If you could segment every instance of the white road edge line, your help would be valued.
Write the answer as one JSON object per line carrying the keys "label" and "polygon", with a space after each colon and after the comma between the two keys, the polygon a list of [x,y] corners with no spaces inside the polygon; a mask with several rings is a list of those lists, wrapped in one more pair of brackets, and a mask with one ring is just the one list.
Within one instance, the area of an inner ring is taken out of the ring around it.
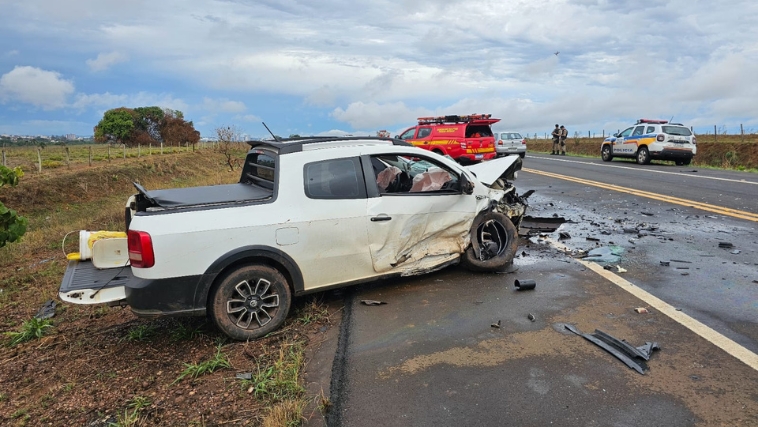
{"label": "white road edge line", "polygon": [[[643,169],[647,172],[676,175],[698,178],[716,180],[736,183],[758,185],[758,182],[743,180],[738,180],[734,179],[713,177],[683,173],[663,171],[651,169]],[[603,164],[584,162],[573,160],[552,158],[540,157],[535,157],[540,159],[561,162],[576,163],[593,166],[615,168],[619,168],[633,170],[640,170],[642,169],[608,164]]]}
{"label": "white road edge line", "polygon": [[[758,372],[758,355],[695,319],[691,317],[667,303],[619,276],[605,269],[597,263],[574,258],[574,260],[643,301],[647,304],[723,350]],[[559,242],[552,239],[545,239],[553,248],[570,253],[571,249]]]}

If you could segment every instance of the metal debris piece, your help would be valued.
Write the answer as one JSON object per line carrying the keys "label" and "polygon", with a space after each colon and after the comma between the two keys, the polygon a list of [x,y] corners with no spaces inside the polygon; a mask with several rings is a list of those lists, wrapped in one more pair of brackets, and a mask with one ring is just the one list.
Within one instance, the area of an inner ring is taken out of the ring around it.
{"label": "metal debris piece", "polygon": [[758,280],[753,280],[753,284],[754,283],[758,284]]}
{"label": "metal debris piece", "polygon": [[527,317],[530,321],[535,322],[536,318],[535,317],[532,313],[529,313]]}
{"label": "metal debris piece", "polygon": [[670,266],[670,262],[668,261],[660,261],[660,265],[663,266]]}
{"label": "metal debris piece", "polygon": [[681,270],[687,270],[690,268],[688,267],[676,267],[676,269]]}
{"label": "metal debris piece", "polygon": [[718,247],[721,248],[733,248],[733,244],[729,242],[719,242]]}
{"label": "metal debris piece", "polygon": [[635,308],[634,311],[640,314],[645,314],[650,312],[645,308],[643,307],[637,307],[639,308]]}
{"label": "metal debris piece", "polygon": [[252,373],[237,373],[236,376],[237,379],[246,380],[251,380],[252,378]]}
{"label": "metal debris piece", "polygon": [[627,272],[627,270],[623,268],[622,267],[617,265],[616,268],[617,266],[617,273],[623,273]]}
{"label": "metal debris piece", "polygon": [[498,320],[497,323],[495,323],[491,324],[491,327],[494,328],[501,328],[501,320]]}
{"label": "metal debris piece", "polygon": [[483,304],[484,301],[474,301],[474,304],[478,305]]}
{"label": "metal debris piece", "polygon": [[679,260],[673,259],[669,260],[672,262],[685,263],[692,263],[691,261]]}
{"label": "metal debris piece", "polygon": [[643,215],[648,216],[654,216],[654,214],[649,212],[639,212]]}
{"label": "metal debris piece", "polygon": [[588,241],[592,241],[599,242],[600,240],[600,239],[593,237],[586,237],[587,242]]}
{"label": "metal debris piece", "polygon": [[680,274],[683,276],[687,276],[691,273],[686,272],[684,272]]}
{"label": "metal debris piece", "polygon": [[606,270],[612,270],[612,266],[610,265],[606,265],[602,267]]}
{"label": "metal debris piece", "polygon": [[733,254],[739,254],[742,252],[739,250],[734,250],[729,253]]}
{"label": "metal debris piece", "polygon": [[559,235],[559,240],[562,240],[571,239],[571,235],[567,232],[560,232]]}
{"label": "metal debris piece", "polygon": [[361,303],[365,305],[374,306],[378,305],[387,304],[387,303],[383,301],[371,300],[361,300]]}
{"label": "metal debris piece", "polygon": [[593,334],[588,334],[582,333],[572,325],[565,324],[564,327],[574,333],[581,336],[597,345],[607,351],[627,365],[627,366],[644,375],[648,368],[645,361],[649,360],[651,355],[654,350],[659,350],[660,348],[657,342],[646,342],[644,346],[634,347],[627,343],[597,329]]}
{"label": "metal debris piece", "polygon": [[623,229],[624,233],[631,234],[635,234],[639,231],[635,228],[625,228]]}
{"label": "metal debris piece", "polygon": [[527,279],[523,280],[515,280],[514,285],[517,289],[518,290],[531,290],[535,288],[536,284],[535,280]]}
{"label": "metal debris piece", "polygon": [[560,225],[567,221],[562,217],[538,217],[524,216],[519,227],[521,229],[529,229],[528,234],[534,234],[542,232],[550,233],[556,231]]}
{"label": "metal debris piece", "polygon": [[51,318],[55,316],[55,310],[56,304],[54,300],[48,300],[42,306],[34,317],[41,320]]}

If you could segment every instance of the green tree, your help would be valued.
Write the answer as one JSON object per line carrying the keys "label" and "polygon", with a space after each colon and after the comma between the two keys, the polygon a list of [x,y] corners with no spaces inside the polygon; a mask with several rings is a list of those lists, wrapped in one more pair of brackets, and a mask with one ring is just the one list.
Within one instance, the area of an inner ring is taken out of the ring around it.
{"label": "green tree", "polygon": [[[16,211],[8,208],[0,201],[0,247],[4,247],[7,243],[11,243],[20,239],[26,231],[28,223],[27,219],[18,215]],[[6,185],[13,186],[17,185],[20,179],[23,175],[23,171],[19,167],[12,169],[0,165],[0,188]]]}
{"label": "green tree", "polygon": [[119,144],[128,142],[132,134],[136,127],[138,116],[134,111],[128,108],[122,107],[120,108],[112,109],[105,112],[103,117],[94,129],[95,140],[98,142],[114,142]]}

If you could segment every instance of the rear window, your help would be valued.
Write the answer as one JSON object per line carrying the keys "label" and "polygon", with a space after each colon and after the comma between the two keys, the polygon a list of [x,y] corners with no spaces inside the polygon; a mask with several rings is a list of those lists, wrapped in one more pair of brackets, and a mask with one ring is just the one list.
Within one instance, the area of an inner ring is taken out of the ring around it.
{"label": "rear window", "polygon": [[[502,134],[504,135],[502,139],[522,139],[522,136],[518,133],[506,133]],[[507,138],[506,136],[507,134]]]}
{"label": "rear window", "polygon": [[344,159],[336,159],[311,163],[305,165],[304,175],[306,196],[313,199],[354,199],[366,197],[365,186],[362,174],[362,168],[357,158],[346,158]]}
{"label": "rear window", "polygon": [[261,150],[250,153],[247,156],[242,175],[241,182],[251,184],[255,184],[265,188],[274,189],[276,165],[277,160],[275,155],[267,153]]}
{"label": "rear window", "polygon": [[469,125],[466,130],[465,138],[479,137],[492,137],[493,134],[489,125]]}
{"label": "rear window", "polygon": [[662,131],[667,134],[671,135],[682,136],[691,136],[692,134],[689,128],[681,126],[662,126]]}

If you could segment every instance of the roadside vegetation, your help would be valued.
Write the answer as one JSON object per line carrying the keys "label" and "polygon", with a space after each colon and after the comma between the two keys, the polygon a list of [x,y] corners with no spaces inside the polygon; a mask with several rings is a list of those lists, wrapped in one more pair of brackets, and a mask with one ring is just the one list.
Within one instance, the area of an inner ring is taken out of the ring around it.
{"label": "roadside vegetation", "polygon": [[[135,317],[130,310],[116,307],[61,304],[56,294],[66,267],[65,253],[78,251],[76,237],[62,241],[68,233],[82,229],[124,231],[123,202],[134,191],[132,180],[152,189],[237,182],[239,170],[231,171],[225,154],[210,149],[113,161],[97,167],[60,168],[50,172],[26,174],[15,186],[0,187],[0,202],[15,209],[29,221],[24,237],[0,249],[0,425],[71,425],[106,426],[245,425],[294,426],[319,413],[315,403],[319,397],[306,395],[303,379],[306,352],[330,326],[327,306],[315,299],[298,299],[284,327],[267,337],[252,342],[231,342],[204,318],[164,318],[148,320]],[[54,317],[42,320],[33,317],[48,299],[59,302]]]}

